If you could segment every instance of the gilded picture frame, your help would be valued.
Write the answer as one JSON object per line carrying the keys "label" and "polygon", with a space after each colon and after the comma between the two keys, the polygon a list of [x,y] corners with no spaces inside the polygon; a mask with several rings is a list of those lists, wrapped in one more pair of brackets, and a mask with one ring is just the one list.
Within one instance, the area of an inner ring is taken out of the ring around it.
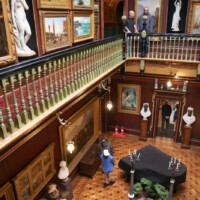
{"label": "gilded picture frame", "polygon": [[136,0],[135,7],[136,19],[136,23],[138,26],[138,22],[139,18],[143,13],[144,7],[148,7],[149,9],[149,13],[152,15],[153,19],[153,33],[159,33],[160,31],[161,25],[161,21],[163,21],[159,19],[161,19],[161,1],[163,0]]}
{"label": "gilded picture frame", "polygon": [[190,12],[190,18],[189,16],[190,21],[188,31],[191,34],[200,34],[200,2],[192,2]]}
{"label": "gilded picture frame", "polygon": [[141,92],[141,87],[140,85],[128,84],[118,84],[118,112],[125,113],[134,114],[139,115],[140,111]]}
{"label": "gilded picture frame", "polygon": [[[99,106],[99,99],[95,98],[90,101],[83,107],[77,112],[67,120],[69,122],[69,126],[61,125],[59,128],[60,139],[60,143],[62,159],[67,161],[66,162],[70,172],[72,172],[76,166],[77,166],[81,159],[99,136],[100,132],[99,128],[100,113]],[[75,149],[71,154],[67,149],[67,145],[70,141],[74,142]]]}
{"label": "gilded picture frame", "polygon": [[46,8],[61,9],[71,9],[72,5],[70,4],[72,4],[70,0],[48,0],[50,1],[42,0],[37,0],[37,4],[39,9],[42,8]]}
{"label": "gilded picture frame", "polygon": [[12,185],[8,182],[0,188],[0,199],[7,200],[15,200],[14,194],[12,186]]}
{"label": "gilded picture frame", "polygon": [[52,51],[63,48],[68,47],[72,45],[72,31],[71,18],[71,14],[69,11],[61,12],[63,11],[58,12],[48,11],[41,11],[39,12],[40,16],[40,23],[42,39],[42,49],[43,53],[49,52]]}
{"label": "gilded picture frame", "polygon": [[74,0],[72,1],[73,7],[73,9],[76,9],[81,10],[79,9],[88,10],[93,10],[94,0]]}
{"label": "gilded picture frame", "polygon": [[94,13],[92,12],[85,12],[75,11],[73,14],[73,26],[74,40],[73,38],[74,43],[87,40],[95,38],[94,37]]}
{"label": "gilded picture frame", "polygon": [[0,2],[0,45],[0,67],[17,62],[17,58],[15,42],[13,30],[11,13],[10,12],[10,8],[9,1],[7,0],[3,0],[1,1]]}

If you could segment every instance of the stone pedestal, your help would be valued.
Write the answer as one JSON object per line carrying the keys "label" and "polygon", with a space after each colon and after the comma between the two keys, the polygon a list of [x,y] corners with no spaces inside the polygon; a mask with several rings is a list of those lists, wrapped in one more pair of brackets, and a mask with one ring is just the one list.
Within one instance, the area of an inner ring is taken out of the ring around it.
{"label": "stone pedestal", "polygon": [[141,128],[140,133],[139,140],[143,141],[147,141],[147,134],[148,120],[146,120],[142,119],[141,122]]}
{"label": "stone pedestal", "polygon": [[188,149],[190,148],[190,142],[192,127],[190,126],[186,126],[185,124],[184,129],[182,140],[181,148]]}

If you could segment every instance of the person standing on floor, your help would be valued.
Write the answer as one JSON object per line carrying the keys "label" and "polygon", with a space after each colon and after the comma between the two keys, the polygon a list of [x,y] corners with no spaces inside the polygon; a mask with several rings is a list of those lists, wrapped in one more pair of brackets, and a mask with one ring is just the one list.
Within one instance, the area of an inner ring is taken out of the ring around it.
{"label": "person standing on floor", "polygon": [[103,137],[98,144],[99,155],[101,155],[102,154],[104,149],[107,149],[112,156],[114,155],[114,150],[110,141],[104,137]]}
{"label": "person standing on floor", "polygon": [[128,34],[129,33],[138,33],[137,26],[136,27],[134,16],[135,18],[135,12],[132,10],[130,10],[129,13],[127,20],[126,18],[125,28]]}
{"label": "person standing on floor", "polygon": [[164,126],[166,122],[166,129],[165,130],[167,131],[169,127],[169,123],[170,117],[172,111],[171,107],[168,103],[168,101],[165,101],[165,103],[162,107],[162,123],[161,128],[162,126],[162,131],[164,131]]}
{"label": "person standing on floor", "polygon": [[102,169],[104,174],[105,182],[103,185],[103,188],[105,188],[115,183],[115,181],[112,174],[114,167],[114,157],[111,155],[110,154],[108,150],[106,149],[104,149],[104,150],[100,157],[101,157],[102,165]]}

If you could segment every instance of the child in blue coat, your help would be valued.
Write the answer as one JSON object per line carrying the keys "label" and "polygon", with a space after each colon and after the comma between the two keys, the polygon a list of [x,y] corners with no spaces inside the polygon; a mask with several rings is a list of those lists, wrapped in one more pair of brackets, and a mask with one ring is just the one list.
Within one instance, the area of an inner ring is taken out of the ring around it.
{"label": "child in blue coat", "polygon": [[105,188],[110,185],[114,184],[115,181],[112,174],[114,166],[114,157],[111,155],[110,154],[108,150],[106,148],[101,155],[102,167],[103,173],[104,171],[105,183],[103,185],[104,189]]}

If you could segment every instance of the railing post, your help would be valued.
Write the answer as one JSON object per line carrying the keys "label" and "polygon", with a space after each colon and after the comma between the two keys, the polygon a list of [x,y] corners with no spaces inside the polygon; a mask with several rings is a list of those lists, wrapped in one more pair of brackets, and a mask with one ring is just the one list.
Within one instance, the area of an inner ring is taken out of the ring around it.
{"label": "railing post", "polygon": [[199,82],[200,80],[200,64],[198,64],[197,69],[197,77],[196,77]]}
{"label": "railing post", "polygon": [[140,46],[141,52],[140,50],[141,56],[141,57],[145,57],[148,52],[148,41],[146,28],[147,24],[147,16],[143,16],[143,27],[140,38]]}
{"label": "railing post", "polygon": [[[122,16],[121,18],[123,27],[122,31],[123,29],[123,31],[122,35],[123,33],[123,37],[122,40],[123,38],[122,43],[122,59],[125,60],[126,60],[126,33],[127,35],[125,25],[127,17],[126,16]],[[120,73],[123,78],[125,75],[125,64],[123,64],[120,70]]]}

